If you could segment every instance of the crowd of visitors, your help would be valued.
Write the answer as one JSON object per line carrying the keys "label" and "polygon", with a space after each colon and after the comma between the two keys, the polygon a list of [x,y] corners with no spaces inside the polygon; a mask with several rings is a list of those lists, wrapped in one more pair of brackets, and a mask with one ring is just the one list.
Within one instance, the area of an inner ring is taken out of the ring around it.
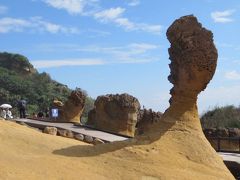
{"label": "crowd of visitors", "polygon": [[[19,113],[19,115],[14,115],[16,117],[22,118],[26,118],[27,116],[26,110],[27,108],[27,101],[23,99],[22,99],[17,102],[16,107]],[[0,107],[0,117],[4,118],[5,119],[13,119],[13,115],[11,111],[12,106],[9,104],[2,104]],[[50,112],[49,108],[45,108],[47,109],[40,111],[36,113],[37,112],[32,113],[32,115],[31,117],[35,119],[42,119],[49,118],[50,116]]]}

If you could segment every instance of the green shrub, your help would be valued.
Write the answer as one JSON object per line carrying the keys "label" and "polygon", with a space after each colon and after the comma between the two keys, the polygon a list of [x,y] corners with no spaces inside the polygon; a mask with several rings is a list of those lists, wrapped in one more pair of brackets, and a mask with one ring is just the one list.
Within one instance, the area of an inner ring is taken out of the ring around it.
{"label": "green shrub", "polygon": [[[14,106],[13,110],[17,115],[17,102],[22,98],[27,101],[27,113],[31,114],[34,112],[43,111],[51,105],[53,99],[57,99],[62,101],[62,102],[66,101],[72,90],[66,86],[56,81],[51,79],[50,75],[44,72],[42,73],[38,73],[29,62],[27,58],[21,55],[17,54],[5,53],[0,53],[0,85],[1,83],[0,92],[0,104],[8,103]],[[83,116],[87,118],[88,111],[93,107],[94,99],[87,97],[84,111]],[[29,71],[27,70],[32,69]]]}
{"label": "green shrub", "polygon": [[239,107],[235,107],[232,105],[227,105],[229,106],[221,107],[215,107],[214,109],[207,112],[201,117],[201,123],[203,128],[240,128],[240,109]]}

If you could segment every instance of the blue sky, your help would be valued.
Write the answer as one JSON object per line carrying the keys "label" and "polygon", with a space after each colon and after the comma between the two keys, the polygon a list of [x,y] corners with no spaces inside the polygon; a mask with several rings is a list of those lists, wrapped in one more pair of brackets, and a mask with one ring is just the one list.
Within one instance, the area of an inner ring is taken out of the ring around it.
{"label": "blue sky", "polygon": [[71,88],[80,87],[88,92],[91,97],[95,98],[100,95],[122,93],[126,92],[138,98],[142,106],[163,112],[169,106],[168,101],[170,97],[169,91],[172,86],[167,79],[169,72],[168,64],[170,63],[168,53],[169,43],[166,37],[166,30],[175,19],[185,15],[194,14],[203,25],[214,33],[214,40],[219,52],[218,64],[216,74],[206,90],[200,94],[198,101],[199,109],[201,113],[217,105],[221,106],[231,104],[240,105],[240,38],[239,34],[240,26],[240,0],[174,0],[170,1],[152,0],[20,0],[0,0],[0,51],[4,51],[22,54],[26,56],[39,72],[47,72],[56,80],[67,85]]}

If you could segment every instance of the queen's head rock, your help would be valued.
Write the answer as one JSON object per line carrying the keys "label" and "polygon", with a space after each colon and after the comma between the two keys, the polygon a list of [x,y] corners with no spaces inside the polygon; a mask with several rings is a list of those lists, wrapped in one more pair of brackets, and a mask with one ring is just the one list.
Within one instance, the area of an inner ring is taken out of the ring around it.
{"label": "queen's head rock", "polygon": [[213,41],[213,36],[212,32],[202,27],[202,25],[198,22],[196,17],[192,16],[186,16],[177,20],[171,25],[167,31],[167,37],[172,46],[169,49],[169,53],[171,62],[169,66],[171,71],[169,78],[168,76],[169,81],[174,85],[170,92],[172,96],[170,103],[173,101],[177,101],[182,98],[191,99],[196,100],[198,94],[205,89],[207,85],[212,78],[215,72],[217,61],[218,54]]}
{"label": "queen's head rock", "polygon": [[[167,79],[173,84],[173,88],[170,91],[171,97],[169,101],[170,102],[170,106],[163,115],[163,121],[177,121],[182,123],[185,121],[189,121],[185,126],[195,126],[195,128],[201,129],[198,120],[199,120],[197,106],[197,97],[199,93],[205,89],[215,73],[217,62],[218,53],[213,41],[213,36],[212,32],[204,28],[192,14],[188,16],[184,16],[174,21],[172,25],[168,28],[167,33],[167,37],[171,45],[169,49],[169,56],[171,63],[169,64],[170,70],[170,74]],[[192,124],[197,122],[197,126]],[[197,118],[197,121],[193,120]]]}
{"label": "queen's head rock", "polygon": [[232,179],[232,177],[222,160],[212,147],[203,134],[198,113],[197,102],[198,94],[205,89],[215,73],[218,54],[213,41],[213,36],[212,32],[204,28],[198,21],[196,17],[189,15],[178,19],[167,29],[167,37],[171,45],[169,49],[170,61],[170,74],[168,78],[173,85],[173,87],[170,91],[171,96],[169,108],[164,112],[158,124],[154,126],[147,136],[161,138],[156,142],[160,144],[159,147],[164,146],[163,142],[170,143],[180,151],[182,156],[188,158],[190,162],[200,163],[201,164],[214,169],[221,174],[225,175],[228,179]]}

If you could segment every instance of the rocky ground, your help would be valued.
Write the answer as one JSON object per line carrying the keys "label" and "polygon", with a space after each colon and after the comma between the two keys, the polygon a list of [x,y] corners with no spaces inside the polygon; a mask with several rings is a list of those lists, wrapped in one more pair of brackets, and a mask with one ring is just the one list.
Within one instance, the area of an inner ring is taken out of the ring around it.
{"label": "rocky ground", "polygon": [[[221,164],[216,167],[216,164],[209,164],[213,158],[207,157],[202,157],[197,160],[193,158],[200,152],[205,150],[198,146],[198,142],[193,141],[198,135],[180,131],[172,131],[160,132],[154,135],[146,136],[139,140],[132,140],[132,142],[118,142],[111,144],[103,144],[95,146],[71,139],[45,134],[21,125],[7,121],[0,121],[0,141],[1,145],[0,152],[0,179],[36,179],[116,179],[194,179],[233,179],[227,169],[223,168]],[[222,161],[219,156],[218,162]],[[176,136],[179,138],[172,138]]]}

